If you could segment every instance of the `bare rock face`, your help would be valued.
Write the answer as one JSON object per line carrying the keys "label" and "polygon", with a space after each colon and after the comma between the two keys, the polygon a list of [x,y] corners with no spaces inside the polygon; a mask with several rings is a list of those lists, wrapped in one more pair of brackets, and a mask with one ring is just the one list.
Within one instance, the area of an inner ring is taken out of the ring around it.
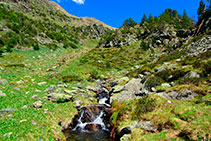
{"label": "bare rock face", "polygon": [[211,49],[211,35],[207,36],[197,41],[192,43],[185,48],[190,50],[187,56],[196,56],[202,53],[204,53],[209,50]]}

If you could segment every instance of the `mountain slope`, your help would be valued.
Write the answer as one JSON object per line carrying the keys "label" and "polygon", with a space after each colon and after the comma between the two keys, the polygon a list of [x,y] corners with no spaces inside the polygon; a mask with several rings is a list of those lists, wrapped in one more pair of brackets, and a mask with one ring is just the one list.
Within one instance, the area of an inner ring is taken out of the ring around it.
{"label": "mountain slope", "polygon": [[90,24],[93,25],[91,24],[103,25],[103,26],[112,30],[114,29],[114,28],[108,25],[107,25],[104,23],[100,21],[95,18],[91,17],[78,17],[70,14],[60,6],[60,5],[53,1],[49,1],[49,3],[55,7],[55,9],[59,10],[65,14],[66,15],[73,18],[80,19],[73,25],[75,26],[90,25]]}
{"label": "mountain slope", "polygon": [[[1,27],[0,48],[0,52],[11,52],[13,48],[19,49],[23,49],[32,48],[37,49],[41,46],[46,46],[54,49],[58,47],[71,48],[79,48],[85,39],[91,39],[98,40],[101,35],[104,35],[107,30],[111,30],[111,28],[100,22],[96,20],[86,20],[72,16],[68,16],[62,11],[57,9],[53,3],[46,0],[10,0],[9,1],[1,0],[0,7],[1,12],[0,16],[1,20],[0,27]],[[75,26],[76,24],[81,26]]]}

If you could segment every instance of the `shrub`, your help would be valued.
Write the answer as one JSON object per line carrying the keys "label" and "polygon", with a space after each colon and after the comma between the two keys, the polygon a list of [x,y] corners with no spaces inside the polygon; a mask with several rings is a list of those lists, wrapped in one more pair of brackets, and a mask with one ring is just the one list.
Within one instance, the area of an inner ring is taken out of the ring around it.
{"label": "shrub", "polygon": [[146,82],[146,87],[149,89],[153,87],[159,86],[164,82],[162,78],[154,76],[155,77],[150,77]]}
{"label": "shrub", "polygon": [[35,50],[39,50],[40,48],[38,43],[36,43],[38,42],[34,43],[33,48]]}
{"label": "shrub", "polygon": [[88,79],[88,81],[93,81],[100,78],[99,73],[97,70],[92,70]]}
{"label": "shrub", "polygon": [[203,76],[207,76],[211,73],[210,69],[211,71],[211,61],[207,61],[209,62],[203,64],[202,67],[202,72]]}
{"label": "shrub", "polygon": [[83,80],[82,79],[78,74],[72,72],[70,75],[68,75],[62,76],[62,81],[65,82],[79,81]]}
{"label": "shrub", "polygon": [[155,104],[155,99],[151,98],[145,98],[141,99],[138,99],[138,102],[137,100],[135,108],[132,114],[132,119],[136,119],[141,120],[141,115],[146,113],[151,112],[155,109],[156,103]]}
{"label": "shrub", "polygon": [[148,44],[143,40],[141,42],[141,48],[145,51],[149,49],[150,48]]}
{"label": "shrub", "polygon": [[185,75],[185,71],[183,70],[172,70],[174,71],[168,70],[165,70],[161,71],[157,73],[156,72],[156,76],[160,77],[161,78],[166,82],[173,81],[179,79],[179,78],[184,76]]}

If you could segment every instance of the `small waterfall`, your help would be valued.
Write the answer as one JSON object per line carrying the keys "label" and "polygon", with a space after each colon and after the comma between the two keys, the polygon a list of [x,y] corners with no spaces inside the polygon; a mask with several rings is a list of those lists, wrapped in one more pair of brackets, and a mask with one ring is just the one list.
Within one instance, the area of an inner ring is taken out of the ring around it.
{"label": "small waterfall", "polygon": [[106,101],[109,99],[105,97],[101,99],[100,99],[98,103],[101,104],[106,104]]}
{"label": "small waterfall", "polygon": [[111,140],[110,136],[110,132],[113,128],[113,124],[110,122],[110,118],[112,114],[110,111],[110,106],[111,108],[110,101],[110,96],[112,92],[113,91],[108,91],[103,85],[100,90],[96,93],[96,97],[98,101],[98,104],[84,106],[79,108],[78,110],[78,114],[74,116],[71,123],[68,128],[64,129],[63,131],[67,138],[67,140],[90,140],[90,141],[94,140],[98,140],[107,141]]}

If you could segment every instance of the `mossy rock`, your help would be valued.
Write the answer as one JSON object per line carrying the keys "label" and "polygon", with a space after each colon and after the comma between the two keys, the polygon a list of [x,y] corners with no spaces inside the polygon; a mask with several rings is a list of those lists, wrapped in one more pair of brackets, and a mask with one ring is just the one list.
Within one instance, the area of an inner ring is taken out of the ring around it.
{"label": "mossy rock", "polygon": [[73,100],[73,97],[69,95],[58,93],[52,93],[48,94],[48,99],[54,102],[61,103],[67,102]]}

